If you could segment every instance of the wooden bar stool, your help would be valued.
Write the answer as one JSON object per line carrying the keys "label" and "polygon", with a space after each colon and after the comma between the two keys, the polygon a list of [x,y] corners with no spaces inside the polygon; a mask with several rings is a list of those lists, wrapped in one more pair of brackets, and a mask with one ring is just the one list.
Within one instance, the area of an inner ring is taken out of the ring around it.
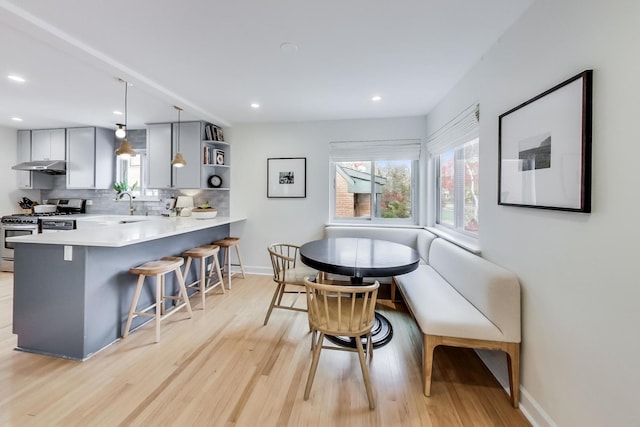
{"label": "wooden bar stool", "polygon": [[[123,335],[123,339],[128,336],[133,318],[140,316],[155,318],[156,343],[160,341],[160,327],[161,321],[165,319],[177,311],[186,306],[189,316],[192,317],[192,312],[184,281],[180,267],[184,264],[184,259],[180,257],[165,257],[161,259],[145,263],[139,266],[128,269],[130,273],[139,275],[134,295],[129,312]],[[155,303],[143,309],[137,311],[137,307],[144,282],[146,276],[155,276]],[[166,274],[174,271],[178,281],[179,287],[179,296],[166,296],[164,287]],[[174,300],[177,304],[172,308],[165,312],[164,307],[164,301],[168,299]],[[152,314],[147,312],[155,307],[155,312]],[[181,299],[183,303],[178,303]]]}
{"label": "wooden bar stool", "polygon": [[[224,273],[225,269],[227,274],[228,282],[228,289],[231,289],[231,279],[232,275],[231,268],[233,266],[239,266],[242,274],[242,278],[245,278],[245,275],[239,249],[239,243],[240,239],[237,237],[225,237],[224,239],[218,240],[213,242],[213,244],[221,247],[224,251],[223,264],[222,268]],[[230,251],[232,247],[234,247],[237,255],[238,263],[232,263],[231,258],[231,253]]]}
{"label": "wooden bar stool", "polygon": [[[198,259],[200,262],[200,274],[198,279],[186,286],[186,288],[196,288],[201,295],[202,309],[205,310],[205,301],[206,293],[218,286],[222,288],[222,293],[226,293],[224,287],[222,280],[222,275],[218,258],[220,247],[215,245],[203,245],[188,250],[182,253],[182,257],[187,257],[184,274],[186,280],[193,259]],[[208,275],[207,272],[207,258],[212,257],[212,262]],[[215,274],[215,283],[211,282]]]}

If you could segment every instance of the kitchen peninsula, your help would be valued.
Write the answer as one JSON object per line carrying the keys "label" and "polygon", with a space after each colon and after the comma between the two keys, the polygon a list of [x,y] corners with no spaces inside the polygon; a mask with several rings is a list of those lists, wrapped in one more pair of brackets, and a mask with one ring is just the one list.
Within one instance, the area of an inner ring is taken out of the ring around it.
{"label": "kitchen peninsula", "polygon": [[[137,277],[127,272],[131,267],[167,256],[179,256],[184,250],[228,236],[230,224],[243,221],[245,217],[221,217],[203,220],[186,217],[175,218],[131,216],[125,217],[105,216],[101,218],[86,218],[86,227],[78,226],[78,230],[9,238],[15,245],[13,331],[18,336],[17,349],[25,351],[78,360],[83,360],[120,338],[134,291]],[[142,292],[140,304],[151,305],[153,297],[150,292]],[[176,285],[167,277],[167,293]],[[134,327],[148,320],[139,318]]]}

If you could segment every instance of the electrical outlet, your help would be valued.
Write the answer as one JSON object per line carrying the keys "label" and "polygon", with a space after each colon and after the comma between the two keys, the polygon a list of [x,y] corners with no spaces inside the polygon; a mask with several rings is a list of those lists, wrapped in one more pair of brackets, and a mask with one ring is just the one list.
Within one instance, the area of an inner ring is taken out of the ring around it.
{"label": "electrical outlet", "polygon": [[93,200],[86,200],[86,205],[90,206],[93,205]]}
{"label": "electrical outlet", "polygon": [[72,261],[73,257],[73,246],[69,246],[65,245],[64,248],[64,252],[63,259],[66,261]]}

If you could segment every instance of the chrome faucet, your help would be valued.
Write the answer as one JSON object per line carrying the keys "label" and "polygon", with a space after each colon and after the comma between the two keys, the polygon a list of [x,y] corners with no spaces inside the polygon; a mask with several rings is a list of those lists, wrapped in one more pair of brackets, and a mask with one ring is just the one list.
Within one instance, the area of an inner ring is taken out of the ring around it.
{"label": "chrome faucet", "polygon": [[129,209],[130,215],[133,215],[133,213],[136,209],[133,204],[133,197],[131,194],[131,193],[124,191],[126,192],[123,192],[119,193],[118,198],[117,200],[121,200],[125,195],[129,196]]}

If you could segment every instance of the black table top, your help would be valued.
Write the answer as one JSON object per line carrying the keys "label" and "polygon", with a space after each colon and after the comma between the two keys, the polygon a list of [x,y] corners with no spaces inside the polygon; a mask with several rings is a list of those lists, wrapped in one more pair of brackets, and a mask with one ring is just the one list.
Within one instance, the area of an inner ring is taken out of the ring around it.
{"label": "black table top", "polygon": [[420,260],[419,253],[414,249],[404,245],[388,241],[363,238],[329,238],[310,242],[303,244],[300,248],[300,258],[302,262],[311,267],[320,271],[344,275],[359,279],[366,277],[387,277],[407,273],[416,269]]}

